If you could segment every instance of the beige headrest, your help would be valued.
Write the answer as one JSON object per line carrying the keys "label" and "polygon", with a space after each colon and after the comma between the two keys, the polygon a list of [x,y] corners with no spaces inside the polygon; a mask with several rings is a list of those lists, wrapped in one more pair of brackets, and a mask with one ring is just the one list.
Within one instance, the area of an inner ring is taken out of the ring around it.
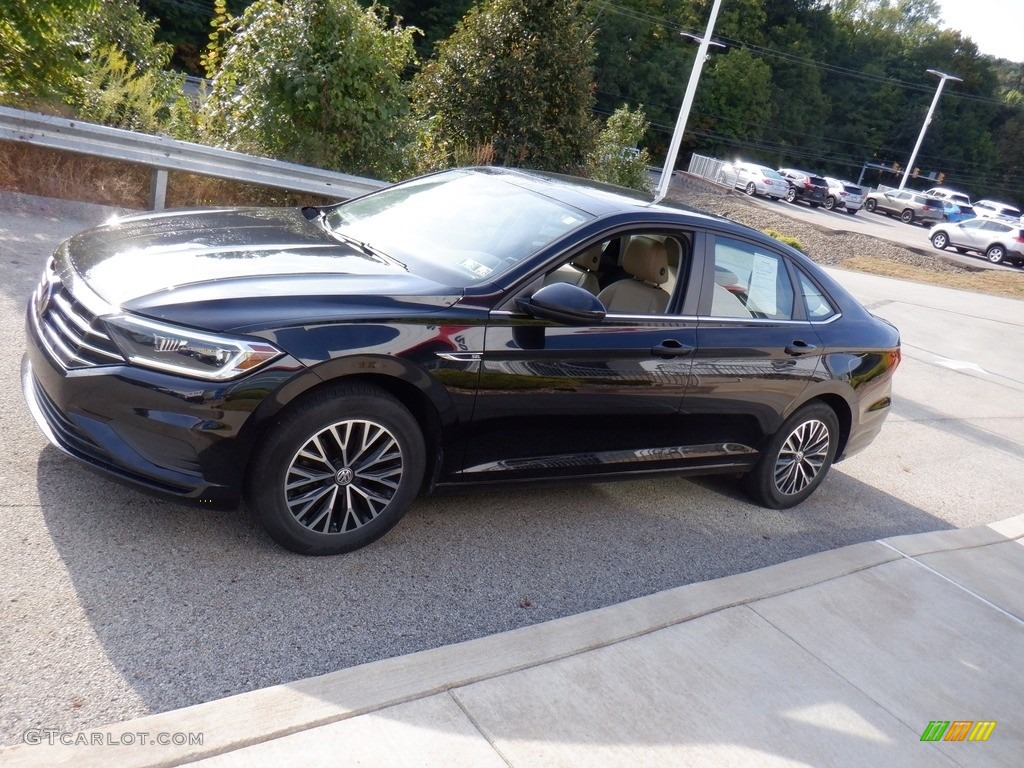
{"label": "beige headrest", "polygon": [[595,272],[599,270],[602,251],[602,245],[598,243],[576,256],[572,261],[574,265],[588,271]]}
{"label": "beige headrest", "polygon": [[624,269],[638,279],[659,286],[668,280],[668,262],[666,249],[662,242],[646,236],[636,236],[631,239],[622,261],[622,265]]}

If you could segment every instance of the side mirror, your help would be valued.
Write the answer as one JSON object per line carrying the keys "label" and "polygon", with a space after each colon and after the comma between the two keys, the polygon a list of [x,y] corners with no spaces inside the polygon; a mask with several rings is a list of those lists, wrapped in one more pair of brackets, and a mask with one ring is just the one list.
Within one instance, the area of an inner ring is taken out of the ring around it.
{"label": "side mirror", "polygon": [[589,325],[601,322],[606,314],[606,308],[595,296],[585,289],[570,283],[554,283],[543,287],[527,298],[521,297],[516,299],[516,306],[523,312],[535,318],[570,325]]}

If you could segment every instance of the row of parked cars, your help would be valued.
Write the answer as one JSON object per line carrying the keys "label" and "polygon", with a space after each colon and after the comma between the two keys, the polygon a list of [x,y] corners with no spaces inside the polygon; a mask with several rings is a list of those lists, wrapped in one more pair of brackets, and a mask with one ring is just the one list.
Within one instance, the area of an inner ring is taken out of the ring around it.
{"label": "row of parked cars", "polygon": [[718,182],[743,190],[750,196],[762,196],[774,199],[784,199],[791,203],[803,202],[815,208],[821,206],[829,210],[842,210],[852,215],[861,208],[864,200],[864,191],[854,183],[830,177],[825,177],[796,169],[786,168],[775,170],[762,164],[747,162],[724,163],[718,174]]}
{"label": "row of parked cars", "polygon": [[1009,204],[985,199],[972,203],[967,194],[945,187],[937,187],[924,191],[891,189],[868,192],[852,182],[789,168],[774,169],[762,164],[750,162],[724,163],[718,174],[718,182],[743,190],[749,195],[806,203],[814,208],[842,211],[852,215],[863,207],[865,211],[899,217],[906,224],[931,225],[930,240],[940,250],[951,247],[961,253],[977,253],[993,263],[1012,262],[1024,267],[1024,218],[1020,210]]}

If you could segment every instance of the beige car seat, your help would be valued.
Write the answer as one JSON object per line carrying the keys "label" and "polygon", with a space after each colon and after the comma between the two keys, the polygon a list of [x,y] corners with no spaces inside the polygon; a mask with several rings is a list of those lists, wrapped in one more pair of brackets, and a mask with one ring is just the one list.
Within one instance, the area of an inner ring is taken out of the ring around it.
{"label": "beige car seat", "polygon": [[599,270],[602,251],[602,244],[598,243],[577,255],[571,262],[562,266],[545,276],[544,285],[562,282],[573,284],[583,288],[596,295],[600,289],[596,272]]}
{"label": "beige car seat", "polygon": [[668,259],[664,243],[648,236],[633,236],[622,259],[622,266],[633,278],[618,281],[604,288],[597,296],[609,312],[623,314],[664,314],[671,295],[661,287],[668,279]]}

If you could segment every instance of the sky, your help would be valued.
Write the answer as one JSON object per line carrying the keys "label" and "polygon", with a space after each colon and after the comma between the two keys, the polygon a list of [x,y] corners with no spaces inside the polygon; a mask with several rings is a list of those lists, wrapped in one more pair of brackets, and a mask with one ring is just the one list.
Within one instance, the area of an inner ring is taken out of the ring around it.
{"label": "sky", "polygon": [[942,10],[943,26],[960,31],[975,42],[981,53],[988,54],[1018,62],[1024,62],[1024,0],[938,0]]}

